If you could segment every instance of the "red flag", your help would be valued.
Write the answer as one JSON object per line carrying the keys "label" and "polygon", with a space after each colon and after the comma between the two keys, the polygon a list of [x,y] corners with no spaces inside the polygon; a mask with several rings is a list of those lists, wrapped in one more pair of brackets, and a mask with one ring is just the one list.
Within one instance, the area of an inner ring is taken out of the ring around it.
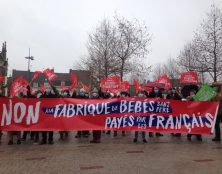
{"label": "red flag", "polygon": [[35,80],[42,72],[40,71],[35,71],[32,79],[31,82]]}
{"label": "red flag", "polygon": [[142,86],[141,89],[148,92],[148,93],[152,92],[153,88],[148,87],[146,86]]}
{"label": "red flag", "polygon": [[0,84],[4,82],[4,78],[1,74],[0,77]]}
{"label": "red flag", "polygon": [[80,84],[83,89],[87,92],[90,92],[90,88],[81,82]]}
{"label": "red flag", "polygon": [[41,91],[43,95],[45,93],[45,89],[44,85],[41,85]]}
{"label": "red flag", "polygon": [[119,89],[123,91],[128,91],[130,87],[130,85],[128,81],[124,81],[120,84]]}
{"label": "red flag", "polygon": [[69,89],[69,91],[70,91],[77,87],[78,85],[78,83],[77,78],[75,74],[71,73],[71,76],[72,84]]}
{"label": "red flag", "polygon": [[134,86],[137,94],[139,91],[140,89],[141,91],[141,87],[138,81],[136,80],[134,80]]}
{"label": "red flag", "polygon": [[198,77],[197,72],[193,72],[195,71],[191,72],[185,72],[180,74],[180,83],[183,84],[198,84]]}
{"label": "red flag", "polygon": [[110,77],[105,77],[101,79],[101,82],[100,86],[101,84],[101,89],[104,93],[106,91],[110,91],[117,90],[119,87],[120,77],[118,76],[114,76]]}
{"label": "red flag", "polygon": [[169,89],[171,86],[170,80],[166,74],[164,75],[163,75],[159,77],[158,78],[156,81],[156,83],[161,83],[165,84],[165,89]]}
{"label": "red flag", "polygon": [[25,88],[30,84],[21,76],[17,78],[12,84],[10,90],[10,95],[13,97],[21,91],[22,91],[24,87]]}
{"label": "red flag", "polygon": [[57,77],[57,76],[52,70],[48,69],[44,70],[43,72],[47,78],[50,82],[55,80]]}

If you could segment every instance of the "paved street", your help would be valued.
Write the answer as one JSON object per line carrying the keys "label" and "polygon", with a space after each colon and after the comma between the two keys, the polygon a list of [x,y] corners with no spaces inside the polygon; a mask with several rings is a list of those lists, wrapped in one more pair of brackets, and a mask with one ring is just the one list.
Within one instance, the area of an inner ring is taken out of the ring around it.
{"label": "paved street", "polygon": [[193,136],[191,142],[187,141],[185,134],[180,138],[172,136],[168,134],[164,134],[164,137],[158,137],[148,138],[148,144],[143,144],[140,139],[138,143],[135,144],[132,142],[133,138],[133,133],[128,133],[124,138],[119,133],[118,137],[103,134],[101,144],[90,144],[89,141],[92,138],[84,138],[78,139],[74,138],[75,133],[71,133],[67,141],[60,141],[58,133],[55,136],[55,145],[33,145],[30,139],[26,144],[8,146],[6,133],[4,133],[2,143],[0,146],[0,174],[13,174],[17,173],[26,174],[74,174],[78,173],[87,174],[153,174],[164,174],[168,173],[173,174],[188,174],[192,173],[199,174],[221,174],[222,156],[222,144],[211,142],[211,136],[203,136],[203,141],[198,143]]}

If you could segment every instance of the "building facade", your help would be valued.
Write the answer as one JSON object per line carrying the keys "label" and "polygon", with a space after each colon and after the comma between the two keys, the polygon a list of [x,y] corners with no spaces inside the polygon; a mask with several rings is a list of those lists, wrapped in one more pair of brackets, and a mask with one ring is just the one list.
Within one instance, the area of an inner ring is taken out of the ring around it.
{"label": "building facade", "polygon": [[1,84],[0,85],[2,92],[3,95],[7,95],[7,88],[5,88],[3,84],[7,84],[7,77],[8,65],[7,50],[6,46],[6,42],[5,41],[2,45],[2,50],[0,52],[0,75],[4,77],[4,82]]}
{"label": "building facade", "polygon": [[5,77],[7,77],[8,65],[8,61],[6,53],[7,53],[6,45],[6,41],[5,43],[3,43],[2,47],[2,51],[0,51],[0,74]]}
{"label": "building facade", "polygon": [[[79,83],[81,82],[88,86],[91,86],[91,75],[90,71],[84,70],[74,70],[70,69],[68,73],[61,73],[53,72],[57,75],[57,79],[54,79],[56,80],[52,82],[52,85],[56,87],[57,89],[57,90],[61,91],[61,86],[65,86],[68,88],[72,85],[71,74],[71,73],[75,74]],[[13,70],[12,72],[12,76],[13,77],[9,78],[9,86],[11,86],[11,83],[17,78],[21,76],[29,82],[30,82],[33,76],[34,76],[34,72],[18,70]],[[34,91],[41,90],[41,86],[44,85],[45,87],[48,86],[48,81],[44,74],[42,73],[32,82],[31,86]]]}

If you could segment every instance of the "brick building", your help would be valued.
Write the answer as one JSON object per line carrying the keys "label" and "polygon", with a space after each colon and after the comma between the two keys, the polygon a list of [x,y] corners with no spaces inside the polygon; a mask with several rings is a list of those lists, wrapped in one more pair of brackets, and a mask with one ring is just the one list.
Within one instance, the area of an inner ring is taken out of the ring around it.
{"label": "brick building", "polygon": [[[74,73],[77,77],[78,82],[81,82],[88,86],[91,86],[91,75],[90,71],[84,70],[74,70],[70,69],[68,73],[59,73],[55,72],[56,75],[58,76],[56,80],[51,83],[59,90],[61,90],[61,85],[65,85],[66,87],[70,87],[72,83],[71,78],[71,73]],[[21,76],[29,82],[30,82],[34,74],[34,72],[25,71],[19,70],[13,70],[12,73],[12,77],[9,78],[9,86],[11,86],[12,81],[14,81],[17,77]],[[34,91],[40,90],[42,85],[46,86],[48,83],[48,81],[44,74],[41,74],[40,76],[35,79],[31,85]]]}

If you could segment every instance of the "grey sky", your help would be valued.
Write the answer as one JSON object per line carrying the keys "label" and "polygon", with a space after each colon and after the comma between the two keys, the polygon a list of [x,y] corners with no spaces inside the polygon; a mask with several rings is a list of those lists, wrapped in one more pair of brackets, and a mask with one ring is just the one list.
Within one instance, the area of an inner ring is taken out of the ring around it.
{"label": "grey sky", "polygon": [[42,70],[47,67],[51,68],[54,67],[56,72],[67,72],[82,55],[86,54],[86,45],[88,33],[92,31],[104,17],[111,17],[116,13],[129,19],[136,18],[147,25],[153,36],[151,47],[151,52],[148,56],[146,62],[151,65],[164,61],[170,56],[175,57],[183,47],[186,42],[192,39],[193,33],[205,16],[205,13],[210,10],[210,5],[214,2],[218,5],[222,5],[220,1],[216,0],[125,0],[37,0],[0,0],[0,43],[7,41],[9,64],[9,75],[12,69],[18,69],[27,70],[27,60],[23,57],[28,56],[28,48],[31,47],[31,54],[35,59],[32,63],[31,70]]}

